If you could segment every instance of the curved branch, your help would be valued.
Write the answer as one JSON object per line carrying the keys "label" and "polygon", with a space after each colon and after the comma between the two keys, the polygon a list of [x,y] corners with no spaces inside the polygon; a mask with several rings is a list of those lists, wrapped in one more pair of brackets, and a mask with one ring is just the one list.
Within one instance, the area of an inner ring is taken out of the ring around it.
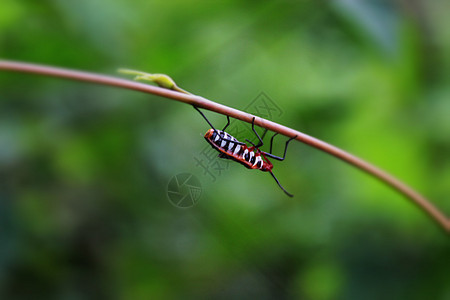
{"label": "curved branch", "polygon": [[303,133],[290,128],[256,116],[214,102],[199,96],[182,93],[155,86],[109,76],[41,65],[10,61],[0,60],[0,70],[4,70],[36,74],[82,81],[130,89],[152,94],[186,103],[247,122],[251,123],[253,117],[256,117],[255,122],[256,125],[289,137],[297,136],[296,140],[304,143],[330,154],[364,171],[385,183],[404,195],[426,213],[440,226],[448,233],[450,233],[450,219],[448,218],[428,200],[410,187],[393,176],[377,167],[355,156],[332,145]]}

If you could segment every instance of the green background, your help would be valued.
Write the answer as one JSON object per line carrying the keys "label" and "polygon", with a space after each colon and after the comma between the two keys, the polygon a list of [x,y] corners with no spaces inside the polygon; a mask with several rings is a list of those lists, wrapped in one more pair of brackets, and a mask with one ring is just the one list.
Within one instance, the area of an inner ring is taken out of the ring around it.
{"label": "green background", "polygon": [[[127,90],[33,75],[0,72],[0,299],[151,299],[191,298],[328,299],[450,299],[450,248],[448,236],[405,198],[369,176],[332,157],[300,143],[292,142],[285,162],[275,162],[274,173],[294,198],[286,197],[268,174],[233,163],[213,181],[194,161],[207,146],[202,136],[209,127],[191,107],[171,100]],[[242,110],[263,91],[283,112],[272,119],[338,146],[383,168],[423,193],[446,212],[450,214],[450,34],[449,5],[443,1],[246,1],[50,0],[32,1],[2,0],[0,11],[0,57],[116,75],[117,67],[168,74],[188,91]],[[167,185],[174,175],[187,172],[197,176],[203,190],[196,206],[186,209],[175,208],[167,199]],[[225,122],[224,116],[206,112],[212,123],[221,128]],[[275,153],[282,152],[285,138],[276,138]]]}

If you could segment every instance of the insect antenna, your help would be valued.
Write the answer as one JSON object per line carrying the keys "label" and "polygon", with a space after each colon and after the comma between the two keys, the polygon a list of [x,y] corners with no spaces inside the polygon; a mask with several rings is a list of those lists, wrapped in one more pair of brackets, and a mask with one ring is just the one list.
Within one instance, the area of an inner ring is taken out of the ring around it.
{"label": "insect antenna", "polygon": [[272,172],[273,171],[269,171],[269,172],[275,180],[279,186],[289,197],[293,197],[293,194],[291,194],[285,190],[278,180]]}

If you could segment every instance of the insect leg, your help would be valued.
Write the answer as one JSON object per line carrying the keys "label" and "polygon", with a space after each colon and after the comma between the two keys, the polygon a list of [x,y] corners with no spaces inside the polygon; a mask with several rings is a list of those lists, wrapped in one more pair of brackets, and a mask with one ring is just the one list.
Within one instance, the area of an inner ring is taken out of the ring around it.
{"label": "insect leg", "polygon": [[269,152],[271,155],[272,152],[273,140],[276,135],[278,135],[278,133],[276,133],[271,137],[270,144],[270,148]]}
{"label": "insect leg", "polygon": [[259,143],[254,147],[258,148],[262,146],[263,146],[264,142],[263,144],[263,141],[255,129],[254,126],[255,117],[253,117],[252,122],[252,129],[253,131],[256,135],[259,141]]}
{"label": "insect leg", "polygon": [[201,115],[206,121],[210,126],[216,133],[217,134],[218,134],[217,130],[214,127],[206,117],[199,109],[198,107],[194,106],[193,106]]}
{"label": "insect leg", "polygon": [[271,171],[269,172],[275,180],[279,186],[286,194],[287,195],[290,197],[293,197],[293,195],[286,191],[275,176]]}
{"label": "insect leg", "polygon": [[262,141],[263,140],[265,136],[268,131],[267,127],[264,131],[264,132],[261,137]]}
{"label": "insect leg", "polygon": [[221,130],[223,131],[227,130],[226,129],[230,124],[230,119],[228,115],[227,116],[227,123],[223,129]]}
{"label": "insect leg", "polygon": [[276,156],[271,153],[272,151],[272,146],[273,138],[279,133],[276,133],[273,137],[272,135],[271,142],[270,151],[269,153],[265,152],[265,156],[266,154],[267,156],[280,161],[283,161],[285,158],[288,146],[290,142],[291,141],[297,137],[297,135],[291,138],[286,142],[285,147],[284,153],[283,157]]}

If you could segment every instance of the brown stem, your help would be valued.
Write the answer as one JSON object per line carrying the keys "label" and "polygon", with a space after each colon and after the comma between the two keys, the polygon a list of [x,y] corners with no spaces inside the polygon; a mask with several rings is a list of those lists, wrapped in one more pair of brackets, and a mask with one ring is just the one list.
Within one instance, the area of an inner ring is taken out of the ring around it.
{"label": "brown stem", "polygon": [[[216,103],[199,96],[182,93],[158,87],[118,78],[91,73],[28,63],[0,60],[0,69],[19,72],[31,73],[94,83],[130,89],[152,94],[172,99],[189,104],[225,115],[250,123],[252,122],[253,115]],[[295,139],[332,155],[366,172],[382,181],[404,195],[425,212],[439,225],[448,233],[450,233],[450,220],[428,200],[410,187],[391,175],[377,167],[357,157],[334,146],[315,138],[290,128],[256,116],[255,124],[259,126],[289,137],[297,136]]]}

